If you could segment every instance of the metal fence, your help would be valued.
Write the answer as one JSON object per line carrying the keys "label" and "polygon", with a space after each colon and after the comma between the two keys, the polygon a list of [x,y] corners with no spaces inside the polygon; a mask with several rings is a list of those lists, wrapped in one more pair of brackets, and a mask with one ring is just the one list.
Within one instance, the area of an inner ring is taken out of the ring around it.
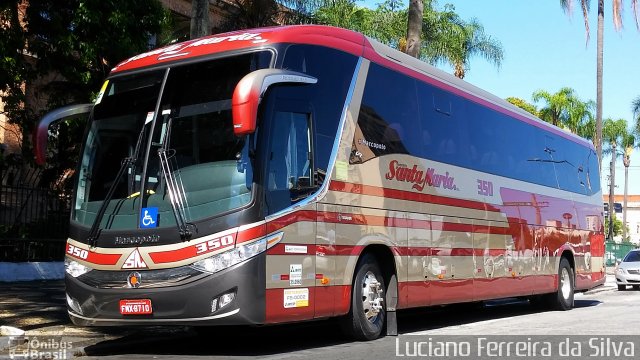
{"label": "metal fence", "polygon": [[70,200],[64,191],[44,180],[47,176],[46,171],[19,164],[12,166],[0,166],[0,261],[18,262],[27,261],[58,261],[64,259],[64,246],[68,231]]}
{"label": "metal fence", "polygon": [[606,263],[607,266],[611,266],[615,265],[617,260],[622,260],[627,253],[631,250],[637,248],[637,246],[633,244],[629,243],[617,243],[613,241],[606,241],[605,244],[606,253],[605,251]]}

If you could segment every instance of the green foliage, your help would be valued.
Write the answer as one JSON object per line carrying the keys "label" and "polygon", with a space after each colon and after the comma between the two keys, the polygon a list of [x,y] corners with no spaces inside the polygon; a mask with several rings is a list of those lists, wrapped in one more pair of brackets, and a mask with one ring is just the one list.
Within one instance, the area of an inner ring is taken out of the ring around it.
{"label": "green foliage", "polygon": [[[24,138],[28,139],[38,119],[49,110],[70,103],[91,102],[104,78],[115,65],[126,58],[156,46],[148,41],[153,35],[162,33],[169,20],[168,14],[157,0],[44,0],[28,2],[26,7],[20,7],[22,0],[3,1],[0,7],[0,24],[8,24],[0,28],[0,90],[6,91],[2,97],[5,104],[5,112],[10,122],[20,126]],[[75,150],[81,134],[81,124],[69,123],[63,132],[68,138],[62,140],[62,147],[72,151],[59,157],[73,163]],[[28,141],[22,141],[23,154],[30,153]],[[26,160],[32,157],[23,155]]]}
{"label": "green foliage", "polygon": [[[503,57],[503,49],[498,41],[485,33],[482,25],[475,18],[465,22],[455,11],[455,7],[448,4],[441,9],[437,8],[436,1],[425,0],[424,4],[422,24],[422,36],[420,58],[434,65],[439,64],[447,64],[455,68],[455,75],[462,78],[470,67],[470,59],[476,56],[480,56],[499,67]],[[312,19],[315,23],[346,28],[357,31],[397,49],[404,51],[406,47],[408,9],[402,0],[386,0],[379,3],[376,9],[370,9],[357,5],[357,0],[334,0],[327,1],[314,12]]]}
{"label": "green foliage", "polygon": [[634,118],[634,131],[635,133],[640,135],[640,96],[637,96],[632,102],[632,110]]}
{"label": "green foliage", "polygon": [[615,153],[614,157],[618,157],[616,149],[621,144],[622,140],[627,134],[627,122],[623,119],[614,120],[609,118],[604,120],[603,125],[603,142],[608,145],[605,149],[605,153]]}
{"label": "green foliage", "polygon": [[543,101],[544,105],[539,110],[538,116],[545,121],[566,129],[585,138],[594,139],[595,131],[595,118],[593,112],[595,108],[595,104],[592,100],[584,101],[577,96],[574,89],[568,87],[564,87],[553,94],[545,90],[539,90],[533,93],[532,98],[535,103]]}
{"label": "green foliage", "polygon": [[[622,220],[617,219],[614,212],[613,217],[613,236],[618,236],[622,234],[623,225]],[[605,221],[605,234],[609,234],[609,221]]]}
{"label": "green foliage", "polygon": [[520,98],[514,97],[509,97],[505,99],[505,100],[514,105],[524,110],[537,117],[539,117],[539,112],[535,105],[532,104]]}

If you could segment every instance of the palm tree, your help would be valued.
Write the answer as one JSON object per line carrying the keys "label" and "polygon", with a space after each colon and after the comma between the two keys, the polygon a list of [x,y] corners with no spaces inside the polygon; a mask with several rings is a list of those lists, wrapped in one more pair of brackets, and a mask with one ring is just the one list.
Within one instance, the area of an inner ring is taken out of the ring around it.
{"label": "palm tree", "polygon": [[595,118],[592,116],[588,121],[584,122],[578,126],[576,134],[584,138],[589,139],[594,143],[594,148],[595,146],[595,137],[596,129]]}
{"label": "palm tree", "polygon": [[[568,117],[567,117],[565,125],[569,128],[571,132],[582,136],[584,135],[578,133],[584,128],[583,125],[589,123],[594,120],[593,110],[595,107],[595,102],[591,100],[585,102],[577,97],[570,98],[569,105],[567,112]],[[594,134],[593,133],[588,136],[583,136],[592,140]]]}
{"label": "palm tree", "polygon": [[533,93],[532,99],[535,103],[543,99],[546,103],[546,106],[541,108],[539,112],[541,119],[556,126],[560,126],[568,122],[569,114],[568,116],[569,109],[575,98],[574,91],[572,88],[564,87],[557,92],[552,94],[544,90],[539,90]]}
{"label": "palm tree", "polygon": [[478,55],[484,57],[488,62],[492,63],[499,68],[504,56],[501,44],[495,39],[485,33],[484,28],[477,19],[473,18],[467,23],[463,27],[457,38],[451,39],[458,44],[453,49],[449,59],[454,65],[454,75],[463,80],[466,72],[470,67],[469,60],[472,56]]}
{"label": "palm tree", "polygon": [[[604,0],[598,0],[597,46],[597,86],[596,109],[596,131],[595,144],[600,165],[602,161],[602,138],[603,134],[602,113],[602,89],[603,67],[603,45],[604,23]],[[613,20],[616,30],[620,30],[622,26],[622,18],[621,14],[622,6],[622,0],[612,0]],[[580,0],[580,3],[585,25],[587,43],[590,35],[588,15],[590,4],[590,0]],[[573,0],[560,0],[560,4],[566,13],[571,13],[573,6]],[[631,0],[631,5],[634,15],[637,28],[640,30],[640,25],[637,12],[638,0]]]}
{"label": "palm tree", "polygon": [[625,120],[621,119],[618,120],[606,119],[603,124],[603,140],[608,146],[606,152],[611,154],[610,171],[609,196],[609,239],[613,239],[613,223],[614,209],[613,205],[614,201],[615,171],[615,164],[617,157],[617,148],[622,142],[623,137],[627,131],[627,124]]}
{"label": "palm tree", "polygon": [[634,118],[634,130],[637,135],[640,135],[640,96],[637,97],[637,98],[633,100],[632,105],[632,110]]}
{"label": "palm tree", "polygon": [[407,26],[407,33],[406,37],[407,41],[406,48],[406,53],[411,56],[418,58],[420,54],[421,47],[421,41],[424,7],[423,0],[410,0],[409,2]]}
{"label": "palm tree", "polygon": [[630,157],[633,150],[636,145],[636,139],[634,135],[630,133],[623,134],[621,145],[624,150],[623,155],[623,164],[625,168],[624,192],[623,205],[623,240],[627,240],[627,208],[628,186],[628,172],[630,164]]}

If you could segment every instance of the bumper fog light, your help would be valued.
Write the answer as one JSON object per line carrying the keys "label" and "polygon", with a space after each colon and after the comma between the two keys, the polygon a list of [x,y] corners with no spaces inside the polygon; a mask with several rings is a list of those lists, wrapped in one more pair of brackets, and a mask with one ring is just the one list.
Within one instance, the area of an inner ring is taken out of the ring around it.
{"label": "bumper fog light", "polygon": [[226,306],[232,302],[235,298],[235,291],[233,292],[226,293],[220,296],[213,299],[212,298],[211,305],[211,313],[212,313]]}
{"label": "bumper fog light", "polygon": [[228,293],[221,296],[220,297],[219,304],[219,308],[222,308],[229,304],[233,301],[235,297],[235,293],[231,292],[233,293]]}

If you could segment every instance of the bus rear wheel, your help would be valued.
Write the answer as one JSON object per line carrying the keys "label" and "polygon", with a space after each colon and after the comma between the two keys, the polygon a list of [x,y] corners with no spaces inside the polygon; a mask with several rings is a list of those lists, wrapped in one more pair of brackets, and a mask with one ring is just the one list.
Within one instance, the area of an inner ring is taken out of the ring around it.
{"label": "bus rear wheel", "polygon": [[372,340],[378,338],[381,334],[385,324],[386,314],[386,305],[384,301],[386,294],[384,279],[376,260],[374,256],[370,254],[365,254],[360,260],[355,274],[353,283],[350,310],[347,316],[343,319],[342,326],[344,332],[349,336],[358,340]]}
{"label": "bus rear wheel", "polygon": [[556,292],[547,294],[531,296],[530,300],[531,304],[538,308],[554,309],[563,311],[572,309],[574,305],[575,283],[574,272],[568,260],[563,257],[560,262],[560,265],[558,271],[558,287]]}
{"label": "bus rear wheel", "polygon": [[550,308],[558,310],[569,310],[573,308],[574,302],[575,279],[573,270],[568,260],[564,256],[560,262],[558,273],[558,289],[556,293],[546,295],[546,301]]}

